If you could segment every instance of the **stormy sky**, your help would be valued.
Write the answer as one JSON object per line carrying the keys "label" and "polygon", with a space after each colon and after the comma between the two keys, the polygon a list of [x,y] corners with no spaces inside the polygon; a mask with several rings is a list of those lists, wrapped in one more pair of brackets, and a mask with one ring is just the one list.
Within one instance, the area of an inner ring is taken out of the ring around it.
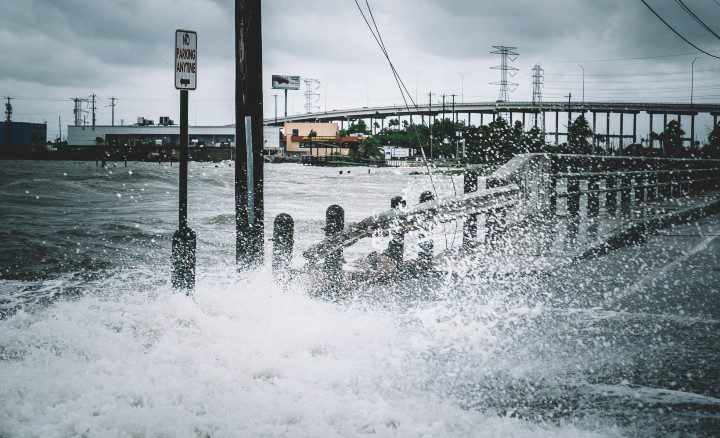
{"label": "stormy sky", "polygon": [[[515,46],[520,55],[512,65],[520,69],[512,81],[519,83],[510,100],[531,100],[531,68],[538,62],[545,70],[544,100],[561,100],[569,93],[579,100],[582,94],[582,65],[585,70],[585,100],[667,101],[688,102],[690,97],[690,67],[695,56],[695,101],[720,102],[720,60],[701,54],[667,29],[639,0],[373,0],[369,1],[390,54],[410,93],[425,105],[431,90],[436,103],[445,95],[457,94],[456,101],[491,101],[497,99],[498,87],[488,83],[498,80],[500,73],[489,68],[499,62],[498,56],[490,54],[493,45]],[[156,119],[164,114],[178,119],[178,93],[173,87],[173,35],[176,27],[198,31],[198,89],[190,95],[190,124],[233,124],[234,56],[233,2],[229,0],[0,0],[0,95],[14,97],[15,121],[48,121],[48,138],[56,137],[59,114],[65,126],[72,121],[72,98],[98,94],[98,124],[110,124],[109,97],[117,97],[116,122],[133,123],[139,115]],[[320,110],[401,103],[401,98],[388,66],[352,0],[264,0],[263,23],[265,115],[274,116],[274,94],[278,94],[278,113],[282,115],[282,94],[270,88],[270,74],[291,74],[320,80],[317,103]],[[691,18],[674,0],[647,0],[655,9],[684,36],[700,47],[720,56],[720,41]],[[720,34],[720,3],[713,0],[683,0],[699,17]],[[290,93],[289,114],[305,112],[303,90]]]}

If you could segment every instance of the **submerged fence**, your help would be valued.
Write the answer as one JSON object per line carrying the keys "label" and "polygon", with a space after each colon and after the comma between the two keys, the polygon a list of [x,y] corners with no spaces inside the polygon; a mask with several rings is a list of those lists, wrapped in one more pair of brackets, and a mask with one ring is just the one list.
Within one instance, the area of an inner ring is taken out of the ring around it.
{"label": "submerged fence", "polygon": [[[367,270],[379,272],[388,277],[424,275],[432,269],[434,253],[433,242],[428,236],[438,224],[462,220],[462,249],[475,248],[484,245],[490,245],[512,225],[538,219],[550,219],[559,214],[580,219],[582,209],[586,217],[593,218],[600,214],[601,199],[608,214],[628,214],[633,208],[650,201],[688,195],[718,186],[720,182],[720,160],[707,160],[564,155],[554,154],[527,154],[517,156],[486,178],[484,187],[478,188],[479,178],[472,168],[464,173],[464,194],[435,200],[431,192],[423,192],[416,206],[406,207],[406,201],[397,196],[391,200],[389,210],[353,224],[345,225],[343,208],[338,205],[329,206],[326,213],[325,239],[303,251],[309,270],[322,274],[323,279],[330,285],[339,285],[347,274],[344,268],[344,250],[369,237],[390,236],[386,251],[370,253],[366,258]],[[273,260],[274,271],[281,276],[288,271],[293,248],[293,222],[290,216],[281,213],[275,220]],[[405,235],[415,231],[420,232],[416,259],[406,260]],[[482,215],[485,229],[483,242],[478,241],[478,219]]]}

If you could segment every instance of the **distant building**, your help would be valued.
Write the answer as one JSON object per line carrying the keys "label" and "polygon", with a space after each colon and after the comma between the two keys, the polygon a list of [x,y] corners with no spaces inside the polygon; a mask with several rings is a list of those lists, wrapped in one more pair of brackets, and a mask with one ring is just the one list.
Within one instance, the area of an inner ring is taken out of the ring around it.
{"label": "distant building", "polygon": [[382,146],[381,149],[383,153],[386,160],[405,159],[413,157],[415,152],[413,149],[401,147],[386,145],[388,146]]}
{"label": "distant building", "polygon": [[[302,155],[325,156],[335,153],[337,154],[348,155],[351,150],[357,150],[360,138],[353,136],[340,137],[339,126],[337,123],[290,122],[284,125],[283,137],[284,139],[284,153],[292,155]],[[315,136],[310,136],[313,131]]]}
{"label": "distant building", "polygon": [[[116,126],[101,125],[91,126],[68,126],[67,142],[69,146],[77,148],[108,147],[116,149],[126,147],[132,148],[141,147],[175,148],[179,147],[179,125],[168,125],[169,119],[162,118],[161,124],[156,125],[143,118],[138,125]],[[189,148],[235,148],[235,125],[227,125],[223,126],[189,126]],[[280,149],[280,128],[265,126],[264,131],[264,151],[268,154],[278,153]]]}
{"label": "distant building", "polygon": [[0,123],[0,155],[7,157],[27,157],[45,150],[47,139],[47,125],[38,123],[10,122],[4,121]]}

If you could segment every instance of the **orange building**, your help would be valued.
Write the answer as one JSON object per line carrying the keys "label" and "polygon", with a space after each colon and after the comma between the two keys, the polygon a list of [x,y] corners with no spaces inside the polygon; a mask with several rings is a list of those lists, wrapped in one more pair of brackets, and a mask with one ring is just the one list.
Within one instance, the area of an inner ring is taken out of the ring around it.
{"label": "orange building", "polygon": [[[352,149],[357,149],[359,142],[358,137],[340,137],[339,132],[339,126],[337,123],[287,122],[284,126],[283,136],[285,145],[285,154],[324,156],[334,153],[339,153],[343,155],[348,155]],[[313,130],[316,135],[310,138],[310,134]]]}

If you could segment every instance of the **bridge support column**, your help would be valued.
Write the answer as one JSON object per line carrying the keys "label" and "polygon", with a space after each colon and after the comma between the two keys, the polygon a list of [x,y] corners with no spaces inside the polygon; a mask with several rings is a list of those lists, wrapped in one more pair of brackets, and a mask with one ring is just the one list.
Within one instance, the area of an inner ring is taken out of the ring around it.
{"label": "bridge support column", "polygon": [[610,135],[610,112],[606,112],[606,143],[605,147],[608,154],[612,155],[612,149]]}
{"label": "bridge support column", "polygon": [[555,114],[555,145],[558,146],[559,144],[559,111],[556,111]]}
{"label": "bridge support column", "polygon": [[693,148],[695,144],[695,116],[693,113],[691,116],[691,127],[690,131],[691,141],[690,147]]}
{"label": "bridge support column", "polygon": [[624,113],[620,112],[620,123],[619,128],[620,132],[619,137],[619,149],[618,147],[619,154],[623,154],[624,144],[624,136],[623,138],[624,131]]}
{"label": "bridge support column", "polygon": [[653,115],[652,113],[648,113],[649,119],[649,129],[648,140],[649,146],[652,150],[654,147],[654,139],[652,138],[653,130]]}
{"label": "bridge support column", "polygon": [[[594,110],[592,113],[593,126],[593,130],[597,135],[597,114]],[[593,143],[594,147],[597,147],[597,137],[596,135],[593,139]]]}
{"label": "bridge support column", "polygon": [[[473,244],[477,239],[477,215],[469,215],[465,221],[463,231],[463,246],[467,247]],[[475,171],[470,170],[465,172],[464,177],[464,193],[472,193],[477,191],[478,176]]]}
{"label": "bridge support column", "polygon": [[471,114],[469,111],[467,114],[467,126],[470,126],[471,124]]}
{"label": "bridge support column", "polygon": [[527,131],[526,126],[526,112],[523,111],[522,114],[522,121],[523,131]]}
{"label": "bridge support column", "polygon": [[480,124],[481,126],[484,125],[484,113],[481,112],[480,115]]}
{"label": "bridge support column", "polygon": [[605,204],[606,210],[610,215],[615,215],[616,211],[617,201],[616,181],[616,177],[608,177],[605,182],[606,194]]}
{"label": "bridge support column", "polygon": [[[431,267],[433,256],[433,252],[434,244],[431,237],[422,234],[419,235],[420,242],[419,244],[420,250],[418,254],[418,269],[426,271]],[[429,202],[435,200],[431,191],[425,191],[420,196],[420,203]]]}
{"label": "bridge support column", "polygon": [[[400,232],[392,233],[392,238],[388,245],[387,253],[389,258],[393,261],[395,265],[396,273],[402,269],[404,252],[404,233]],[[394,209],[398,210],[405,207],[406,203],[401,196],[396,196],[391,199],[391,209]]]}
{"label": "bridge support column", "polygon": [[633,113],[633,121],[632,130],[633,140],[633,144],[636,144],[637,142],[637,113]]}
{"label": "bridge support column", "polygon": [[[663,116],[663,132],[667,129],[668,121],[668,113],[664,113]],[[665,154],[666,153],[664,143],[664,141],[661,141],[661,143],[662,153]]]}

